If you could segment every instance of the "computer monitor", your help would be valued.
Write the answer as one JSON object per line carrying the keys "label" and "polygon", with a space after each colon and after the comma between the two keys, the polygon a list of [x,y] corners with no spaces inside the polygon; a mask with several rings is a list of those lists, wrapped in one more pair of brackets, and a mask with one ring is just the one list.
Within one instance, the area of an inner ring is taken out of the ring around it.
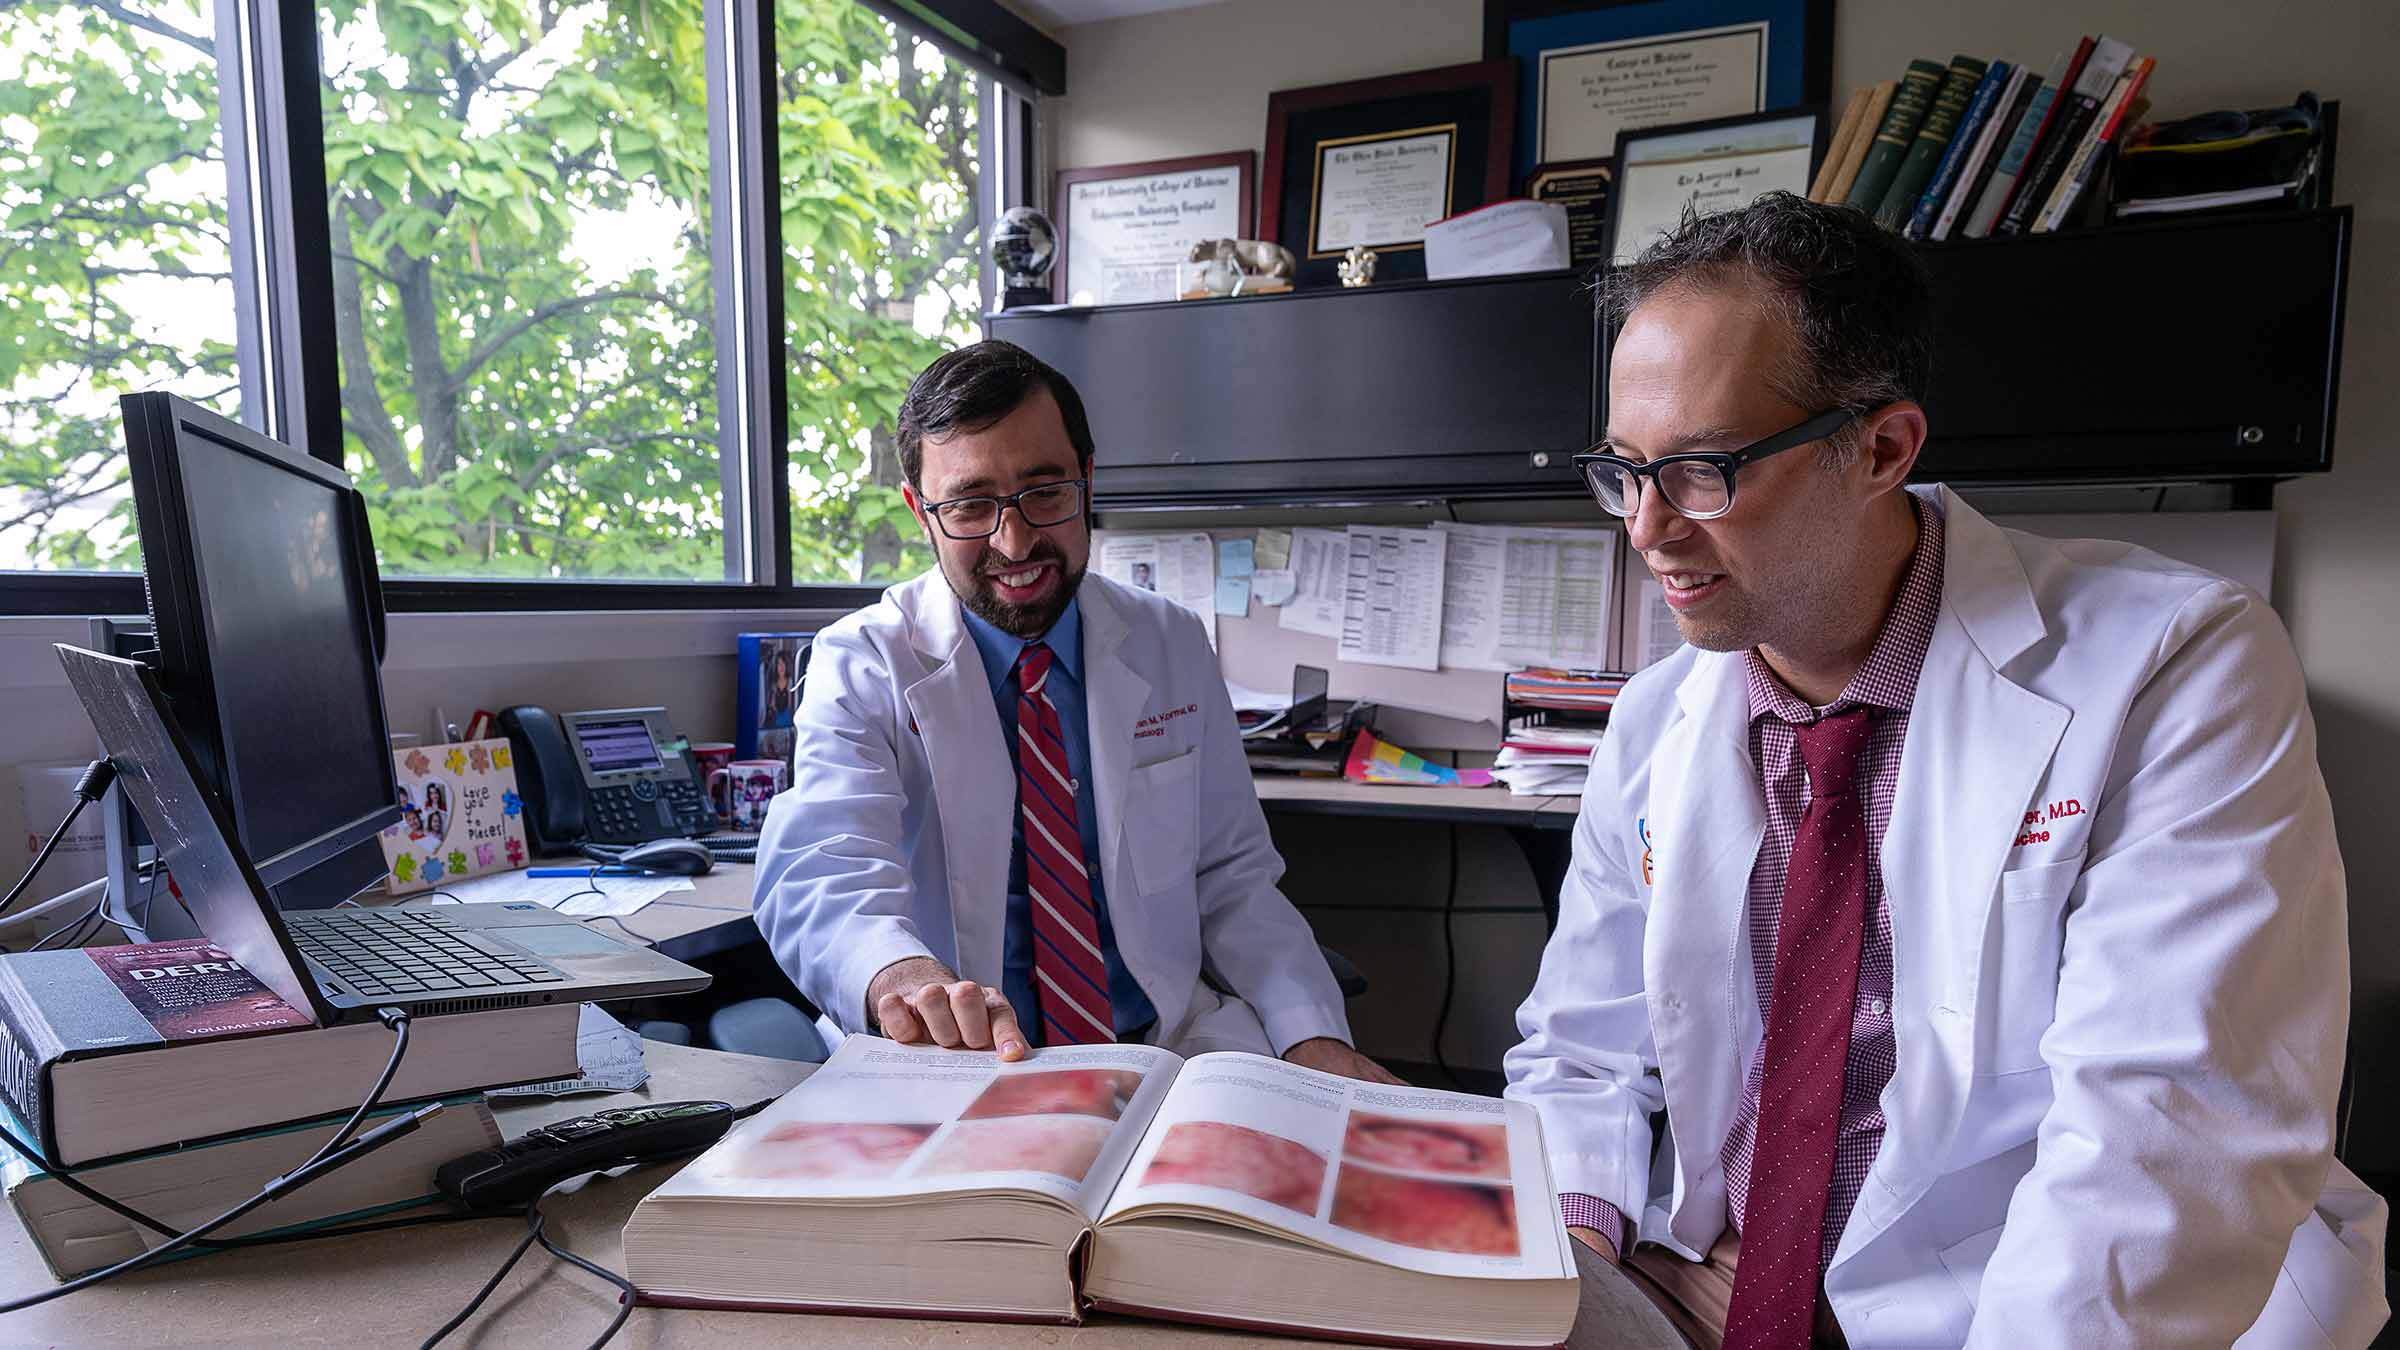
{"label": "computer monitor", "polygon": [[122,410],[156,652],[152,664],[212,788],[223,796],[258,874],[286,908],[329,905],[376,881],[385,867],[376,835],[400,817],[379,670],[385,618],[364,501],[344,472],[181,399],[159,393],[125,395]]}

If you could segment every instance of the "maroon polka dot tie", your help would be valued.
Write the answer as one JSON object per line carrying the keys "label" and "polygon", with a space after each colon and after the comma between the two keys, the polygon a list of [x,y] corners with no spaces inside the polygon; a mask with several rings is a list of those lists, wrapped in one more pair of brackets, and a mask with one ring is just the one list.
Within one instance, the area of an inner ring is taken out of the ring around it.
{"label": "maroon polka dot tie", "polygon": [[1812,791],[1790,857],[1782,898],[1765,1039],[1757,1141],[1741,1231],[1741,1243],[1723,1350],[1804,1350],[1812,1343],[1825,1215],[1834,1163],[1866,910],[1868,863],[1866,812],[1856,786],[1858,758],[1872,731],[1871,710],[1862,708],[1793,728]]}

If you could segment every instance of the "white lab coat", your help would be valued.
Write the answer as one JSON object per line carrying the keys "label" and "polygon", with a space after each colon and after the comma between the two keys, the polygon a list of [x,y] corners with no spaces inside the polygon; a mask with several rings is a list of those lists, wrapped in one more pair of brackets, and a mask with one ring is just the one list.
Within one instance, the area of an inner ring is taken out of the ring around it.
{"label": "white lab coat", "polygon": [[[2301,674],[2283,626],[2254,592],[2123,543],[2048,541],[1995,526],[1944,489],[1921,490],[1946,519],[1946,578],[1880,857],[1892,925],[1897,1069],[1881,1099],[1888,1129],[1824,1282],[1852,1347],[2364,1346],[2383,1321],[2384,1204],[2329,1153],[2349,998],[2345,887]],[[1559,919],[1507,1061],[1508,1094],[1537,1106],[1559,1187],[1605,1198],[1638,1220],[1640,1236],[1697,1257],[1727,1226],[1727,1183],[1719,1160],[1761,1035],[1744,910],[1765,814],[1750,755],[1742,657],[1686,649],[1629,682],[1593,761]],[[1666,1134],[1653,1165],[1653,1114],[1664,1108]]]}
{"label": "white lab coat", "polygon": [[[953,592],[934,570],[829,627],[816,638],[797,714],[792,786],[772,802],[760,841],[754,908],[758,924],[783,968],[840,1032],[862,1028],[869,979],[894,960],[932,955],[968,979],[999,988],[1018,782],[983,662]],[[1154,1042],[1184,1055],[1224,1049],[1276,1054],[1307,1038],[1349,1036],[1340,992],[1306,922],[1276,887],[1282,870],[1253,787],[1224,683],[1200,623],[1163,599],[1092,574],[1080,584],[1083,662],[1101,873],[1119,955],[1158,1012]]]}

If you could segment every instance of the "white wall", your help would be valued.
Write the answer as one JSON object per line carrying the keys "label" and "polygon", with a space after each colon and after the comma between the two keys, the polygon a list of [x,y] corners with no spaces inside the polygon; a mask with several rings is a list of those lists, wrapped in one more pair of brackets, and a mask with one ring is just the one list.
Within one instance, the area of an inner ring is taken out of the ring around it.
{"label": "white wall", "polygon": [[[2266,6],[2250,0],[2091,0],[2003,5],[1984,0],[1838,0],[1834,91],[1897,75],[1910,58],[1963,52],[2043,63],[2082,32],[2107,31],[2159,60],[2151,95],[2159,114],[2286,103],[2303,87],[2344,101],[2336,196],[2357,209],[2334,474],[2283,488],[2276,602],[2289,621],[2308,672],[2351,885],[2359,1086],[2355,1156],[2362,1168],[2400,1171],[2400,942],[2400,844],[2390,784],[2400,759],[2400,457],[2400,305],[2400,88],[2390,73],[2400,57],[2400,7],[2389,0],[2313,0]],[[1060,168],[1262,146],[1268,91],[1479,59],[1481,0],[1230,0],[1192,11],[1064,28],[1070,95],[1050,105],[1047,130]],[[1440,988],[1440,926],[1412,914],[1373,924],[1342,911],[1314,915],[1333,945],[1379,954],[1369,973],[1404,990],[1378,989],[1359,1018],[1373,1050],[1422,1060]],[[1365,825],[1278,830],[1293,855],[1293,891],[1304,900],[1371,898],[1421,901],[1442,879],[1439,841],[1396,859],[1394,834]],[[1457,924],[1475,1003],[1448,1045],[1489,1066],[1508,1039],[1501,988],[1520,990],[1534,968],[1502,919]],[[1522,874],[1502,845],[1469,850],[1469,903],[1521,897]],[[1362,876],[1310,860],[1310,849],[1391,864],[1389,875]]]}

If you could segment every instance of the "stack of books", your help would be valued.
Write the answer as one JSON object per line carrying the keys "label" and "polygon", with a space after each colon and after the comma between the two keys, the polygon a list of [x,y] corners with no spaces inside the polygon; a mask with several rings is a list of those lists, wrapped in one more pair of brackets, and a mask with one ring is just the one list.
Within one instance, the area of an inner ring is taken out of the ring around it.
{"label": "stack of books", "polygon": [[[32,1245],[61,1280],[126,1259],[166,1239],[72,1191],[56,1178],[61,1172],[170,1226],[189,1227],[225,1211],[312,1154],[365,1099],[389,1058],[394,1034],[375,1022],[319,1028],[205,938],[0,956],[0,1097],[9,1131],[37,1152],[0,1162],[0,1185]],[[386,1094],[386,1115],[430,1099],[446,1105],[420,1129],[220,1230],[227,1237],[317,1229],[423,1203],[435,1198],[434,1172],[447,1160],[501,1142],[480,1088],[576,1076],[579,1004],[564,1004],[434,1017],[412,1023],[408,1050]]]}
{"label": "stack of books", "polygon": [[1948,63],[1914,60],[1901,78],[1853,92],[1811,192],[1812,200],[1847,203],[1873,213],[1880,224],[1914,239],[1939,240],[2052,232],[2081,222],[2081,208],[2102,197],[2091,189],[2112,155],[2140,123],[2149,103],[2144,94],[2156,62],[2113,38],[2087,37],[2038,76],[2029,66],[1959,54]]}
{"label": "stack of books", "polygon": [[1624,673],[1535,668],[1510,673],[1505,680],[1504,697],[1509,704],[1549,710],[1604,713],[1610,709],[1630,676]]}

